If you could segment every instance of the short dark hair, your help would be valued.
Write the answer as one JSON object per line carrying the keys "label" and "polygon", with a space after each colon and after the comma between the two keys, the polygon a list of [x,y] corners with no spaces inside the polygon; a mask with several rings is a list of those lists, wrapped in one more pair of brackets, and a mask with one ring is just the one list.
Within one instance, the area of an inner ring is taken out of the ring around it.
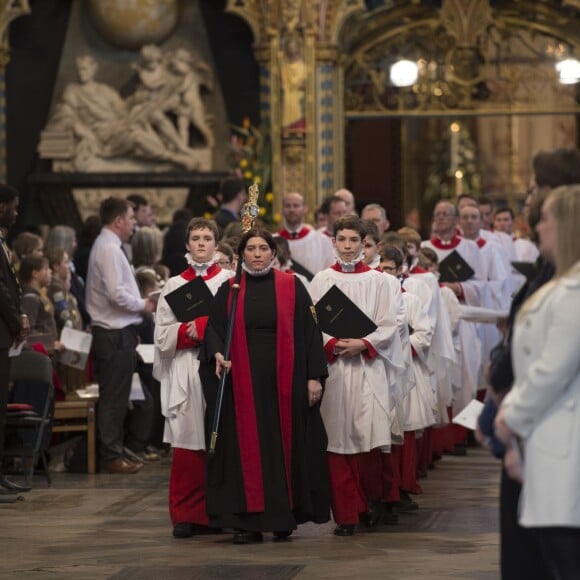
{"label": "short dark hair", "polygon": [[191,210],[187,208],[182,208],[184,209],[179,209],[174,212],[172,219],[172,223],[183,222],[189,222],[193,217]]}
{"label": "short dark hair", "polygon": [[277,248],[277,256],[280,266],[284,266],[287,262],[291,255],[288,239],[278,235],[274,237]]}
{"label": "short dark hair", "polygon": [[554,188],[563,185],[568,185],[580,183],[580,150],[576,148],[568,149],[561,148],[550,151],[546,151],[540,152],[534,156],[532,163],[536,182],[539,187],[547,187]]}
{"label": "short dark hair", "polygon": [[[419,264],[423,267],[433,265],[438,265],[438,256],[436,252],[432,248],[426,247],[421,247],[419,254]],[[428,260],[429,264],[426,263]]]}
{"label": "short dark hair", "polygon": [[478,205],[488,205],[492,207],[493,209],[494,205],[494,202],[490,197],[482,195],[477,198],[477,201]]}
{"label": "short dark hair", "polygon": [[324,198],[320,206],[319,212],[326,216],[330,213],[332,205],[336,203],[341,203],[341,202],[346,204],[345,200],[340,197],[335,195],[331,195]]}
{"label": "short dark hair", "polygon": [[4,183],[0,183],[0,203],[7,203],[11,202],[19,196],[19,191],[9,185]]}
{"label": "short dark hair", "polygon": [[221,182],[220,186],[221,202],[223,203],[227,203],[233,200],[241,191],[245,189],[244,183],[239,178],[233,177],[227,177]]}
{"label": "short dark hair", "polygon": [[372,220],[364,219],[362,220],[365,231],[365,235],[363,236],[363,240],[366,236],[370,236],[376,244],[378,244],[380,240],[380,236],[378,228],[376,224]]}
{"label": "short dark hair", "polygon": [[495,210],[494,214],[494,218],[498,215],[502,213],[509,213],[511,217],[512,220],[515,219],[515,215],[511,207],[505,206],[499,208]]}
{"label": "short dark hair", "polygon": [[346,215],[336,221],[333,226],[333,235],[336,237],[339,231],[347,229],[357,231],[361,237],[361,241],[363,240],[366,234],[366,229],[364,225],[362,220],[357,216],[351,215]]}
{"label": "short dark hair", "polygon": [[408,254],[407,243],[405,238],[400,234],[393,231],[389,231],[382,234],[381,239],[381,243],[385,246],[393,246],[399,249],[399,250],[405,259]]}
{"label": "short dark hair", "polygon": [[222,241],[217,244],[217,250],[225,256],[231,261],[229,262],[233,262],[234,258],[234,251],[232,247],[229,243]]}
{"label": "short dark hair", "polygon": [[189,239],[190,233],[195,230],[208,229],[212,232],[216,245],[220,237],[219,234],[219,230],[215,222],[211,220],[204,218],[194,218],[189,221],[186,229],[185,238],[185,243],[187,243]]}
{"label": "short dark hair", "polygon": [[35,251],[39,246],[42,247],[43,241],[39,235],[28,231],[24,231],[17,235],[12,244],[12,249],[18,259],[21,259]]}
{"label": "short dark hair", "polygon": [[32,255],[32,254],[23,258],[20,264],[19,274],[19,278],[22,283],[28,283],[32,278],[33,272],[38,271],[42,269],[48,265],[48,259],[44,256]]}
{"label": "short dark hair", "polygon": [[117,217],[123,217],[127,212],[129,208],[134,207],[132,202],[127,199],[113,197],[109,197],[101,202],[99,212],[99,214],[102,225],[111,225]]}
{"label": "short dark hair", "polygon": [[143,206],[148,206],[149,204],[148,200],[143,196],[139,194],[134,193],[127,196],[127,200],[131,202],[133,205],[135,210],[136,210]]}
{"label": "short dark hair", "polygon": [[274,256],[278,255],[277,254],[277,246],[275,241],[272,235],[268,230],[261,228],[253,228],[241,236],[238,248],[238,254],[241,258],[249,240],[253,237],[260,237],[264,239],[272,251]]}
{"label": "short dark hair", "polygon": [[393,261],[397,269],[401,267],[403,263],[403,256],[401,252],[397,246],[387,245],[381,249],[380,253],[380,257],[381,261]]}
{"label": "short dark hair", "polygon": [[[467,193],[463,194],[461,194],[457,197],[455,206],[460,204],[458,203],[464,199],[470,199],[476,202],[477,202],[477,200],[475,196],[471,194]],[[443,201],[447,201],[451,203],[452,203],[451,200],[447,199],[445,200],[440,200]]]}

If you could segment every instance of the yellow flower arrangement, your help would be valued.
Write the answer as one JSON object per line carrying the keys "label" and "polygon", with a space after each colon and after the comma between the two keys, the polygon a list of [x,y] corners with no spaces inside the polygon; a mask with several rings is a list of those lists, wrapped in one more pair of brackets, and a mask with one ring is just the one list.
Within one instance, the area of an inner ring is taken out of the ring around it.
{"label": "yellow flower arrangement", "polygon": [[252,125],[249,118],[244,118],[241,126],[232,126],[232,133],[230,145],[229,161],[232,172],[242,179],[247,189],[256,182],[260,187],[260,205],[259,215],[263,223],[268,226],[274,226],[280,222],[280,216],[277,220],[273,214],[274,194],[270,191],[271,185],[271,145],[268,131],[262,132]]}

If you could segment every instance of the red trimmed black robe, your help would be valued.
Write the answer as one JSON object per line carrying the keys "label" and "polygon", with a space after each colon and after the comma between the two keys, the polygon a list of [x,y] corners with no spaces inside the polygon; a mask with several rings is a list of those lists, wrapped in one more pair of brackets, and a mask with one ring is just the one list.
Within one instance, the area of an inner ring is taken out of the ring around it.
{"label": "red trimmed black robe", "polygon": [[[302,283],[293,276],[273,270],[264,276],[242,275],[231,353],[232,369],[226,385],[215,458],[208,459],[206,504],[211,526],[239,528],[254,531],[282,531],[294,529],[297,524],[307,521],[322,523],[329,520],[329,484],[326,461],[327,438],[320,414],[320,404],[308,407],[307,379],[324,380],[328,374],[319,330],[311,310],[311,300]],[[214,354],[223,351],[229,308],[231,280],[219,289],[211,308],[201,359],[200,371],[207,405],[206,428],[210,434],[217,389]]]}

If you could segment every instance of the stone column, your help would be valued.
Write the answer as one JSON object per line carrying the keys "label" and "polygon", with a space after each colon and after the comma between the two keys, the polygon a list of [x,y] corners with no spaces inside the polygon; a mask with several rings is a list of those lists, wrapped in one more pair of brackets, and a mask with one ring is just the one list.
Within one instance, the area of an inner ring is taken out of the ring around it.
{"label": "stone column", "polygon": [[[339,37],[344,22],[353,12],[366,9],[363,0],[228,0],[227,10],[245,19],[254,33],[256,59],[260,66],[260,95],[263,126],[269,127],[272,140],[272,173],[275,211],[279,211],[282,194],[293,191],[302,192],[311,212],[323,198],[344,186],[344,133],[343,76],[340,62]],[[305,71],[304,122],[288,126],[283,121],[283,105],[284,93],[282,83],[285,50],[292,39],[299,42]]]}
{"label": "stone column", "polygon": [[8,32],[11,22],[20,16],[30,13],[30,8],[27,0],[0,0],[0,182],[6,182],[7,169],[6,162],[7,156],[6,133],[6,92],[5,71],[10,59],[10,52]]}

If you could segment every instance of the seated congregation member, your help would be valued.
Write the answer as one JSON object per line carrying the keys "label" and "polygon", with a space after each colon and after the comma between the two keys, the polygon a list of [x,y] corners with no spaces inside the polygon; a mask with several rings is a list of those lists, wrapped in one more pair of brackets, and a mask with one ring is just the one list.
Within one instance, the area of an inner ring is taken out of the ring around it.
{"label": "seated congregation member", "polygon": [[320,333],[308,293],[296,277],[272,268],[276,252],[275,240],[267,230],[253,229],[243,235],[238,250],[244,268],[234,321],[230,361],[224,360],[224,341],[228,322],[231,280],[222,284],[212,304],[206,331],[201,373],[208,410],[206,417],[210,431],[216,400],[218,375],[228,371],[215,457],[208,462],[206,504],[210,526],[235,528],[234,543],[244,544],[262,540],[262,531],[273,531],[275,540],[287,539],[298,524],[308,521],[323,523],[329,520],[329,484],[325,457],[327,438],[320,414],[322,387],[327,371]]}
{"label": "seated congregation member", "polygon": [[[323,334],[324,347],[329,367],[329,377],[321,409],[328,436],[328,462],[330,474],[333,516],[337,524],[334,534],[341,536],[353,535],[360,513],[367,513],[367,504],[381,498],[382,493],[380,449],[387,450],[391,444],[391,428],[390,413],[392,405],[390,390],[406,369],[397,322],[398,312],[403,309],[400,286],[396,279],[383,275],[364,264],[363,239],[366,233],[362,220],[352,216],[347,216],[335,222],[333,242],[338,262],[314,276],[309,289],[316,304],[334,284],[371,319],[378,328],[363,338],[339,337]],[[365,475],[365,483],[361,479],[361,470]],[[371,472],[377,474],[372,482]]]}
{"label": "seated congregation member", "polygon": [[207,316],[202,316],[187,322],[180,323],[164,297],[200,276],[214,295],[222,283],[233,275],[232,270],[223,270],[218,264],[217,241],[219,233],[215,222],[201,218],[194,218],[189,222],[185,233],[184,246],[187,250],[188,267],[179,275],[169,279],[159,300],[156,317],[155,340],[158,361],[154,367],[155,376],[161,381],[161,406],[165,421],[164,442],[171,444],[173,451],[169,493],[169,506],[174,538],[186,538],[196,534],[209,532],[205,498],[206,446],[204,420],[205,405],[199,373],[199,347],[204,338]]}
{"label": "seated congregation member", "polygon": [[540,219],[535,228],[540,240],[539,247],[542,257],[555,265],[555,276],[529,296],[519,309],[514,326],[511,348],[514,376],[513,386],[503,400],[495,422],[495,433],[507,446],[504,462],[509,476],[523,483],[519,501],[518,516],[519,524],[533,535],[525,541],[532,555],[518,548],[524,541],[513,534],[502,538],[519,568],[528,566],[527,562],[538,550],[546,570],[542,577],[567,580],[577,578],[580,567],[580,505],[578,501],[578,489],[580,485],[580,361],[578,355],[580,339],[580,244],[576,227],[580,218],[580,184],[554,189],[542,206]]}

